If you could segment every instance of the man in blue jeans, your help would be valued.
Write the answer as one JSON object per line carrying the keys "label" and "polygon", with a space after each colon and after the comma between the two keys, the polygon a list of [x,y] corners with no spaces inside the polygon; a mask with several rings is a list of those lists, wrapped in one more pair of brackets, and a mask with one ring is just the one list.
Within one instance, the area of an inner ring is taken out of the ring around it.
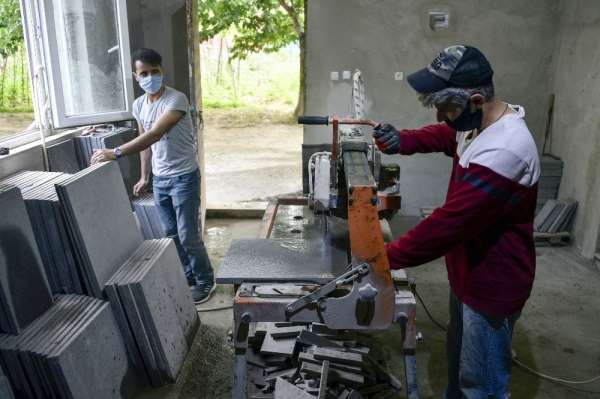
{"label": "man in blue jeans", "polygon": [[438,123],[415,129],[398,130],[386,123],[374,128],[374,138],[380,149],[387,154],[443,153],[452,159],[452,170],[445,203],[411,230],[386,246],[391,269],[419,266],[444,255],[450,288],[450,320],[447,337],[448,367],[448,382],[445,399],[508,399],[511,368],[511,344],[513,327],[530,295],[535,275],[536,259],[533,231],[540,167],[537,146],[524,120],[525,112],[523,107],[506,103],[495,97],[492,68],[485,56],[475,47],[457,44],[442,50],[428,66],[408,76],[407,80],[424,106],[434,108]]}
{"label": "man in blue jeans", "polygon": [[132,60],[135,68],[134,77],[145,93],[134,101],[132,113],[138,124],[139,136],[121,147],[97,150],[92,157],[91,163],[113,160],[139,152],[141,159],[141,179],[134,187],[134,195],[138,196],[147,189],[151,169],[153,174],[153,187],[154,197],[167,237],[174,238],[195,303],[203,303],[209,299],[215,288],[213,270],[202,239],[199,217],[200,199],[200,174],[197,159],[197,143],[189,113],[189,104],[185,94],[164,85],[163,76],[162,57],[154,50],[143,48],[134,53]]}

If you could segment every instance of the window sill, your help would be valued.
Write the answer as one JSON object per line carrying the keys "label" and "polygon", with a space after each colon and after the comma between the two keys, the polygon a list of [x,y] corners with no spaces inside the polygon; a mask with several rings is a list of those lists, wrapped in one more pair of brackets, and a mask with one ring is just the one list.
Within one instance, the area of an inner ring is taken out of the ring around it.
{"label": "window sill", "polygon": [[[14,137],[0,141],[0,147],[7,147],[10,149],[10,153],[4,156],[0,156],[0,160],[4,160],[12,156],[42,145],[42,141],[40,137],[40,130],[24,133]],[[85,127],[74,129],[70,129],[45,138],[46,147],[47,146],[65,141],[71,138],[85,129]]]}

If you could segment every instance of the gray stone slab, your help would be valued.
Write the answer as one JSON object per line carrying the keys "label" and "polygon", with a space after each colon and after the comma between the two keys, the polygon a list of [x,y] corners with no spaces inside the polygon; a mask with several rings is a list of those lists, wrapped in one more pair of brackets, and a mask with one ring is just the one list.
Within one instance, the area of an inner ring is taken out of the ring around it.
{"label": "gray stone slab", "polygon": [[244,282],[313,282],[323,284],[343,273],[348,264],[346,247],[337,247],[322,239],[246,239],[242,240],[233,240],[229,249],[222,261],[217,276],[217,283],[224,284],[240,284]]}
{"label": "gray stone slab", "polygon": [[135,251],[142,241],[141,233],[137,227],[127,194],[122,183],[118,166],[114,161],[95,165],[73,176],[66,181],[56,185],[57,192],[71,230],[76,239],[78,247],[77,251],[93,295],[101,299],[103,286],[131,254]]}
{"label": "gray stone slab", "polygon": [[136,380],[127,356],[125,346],[110,307],[106,302],[95,316],[86,321],[79,332],[56,353],[51,354],[48,361],[57,378],[63,377],[62,385],[68,388],[69,396],[73,398],[105,399],[110,398],[128,398],[139,389],[139,382]]}
{"label": "gray stone slab", "polygon": [[146,332],[150,334],[150,340],[156,344],[152,347],[159,358],[164,362],[166,367],[166,377],[174,382],[189,351],[199,320],[176,249],[174,242],[170,239],[161,239],[163,251],[153,259],[151,265],[146,272],[137,276],[132,287],[138,309],[142,310],[142,319]]}
{"label": "gray stone slab", "polygon": [[44,332],[46,325],[61,316],[61,311],[64,312],[76,308],[78,300],[84,297],[76,298],[69,296],[58,296],[53,306],[41,316],[33,322],[19,335],[0,335],[0,353],[3,363],[7,365],[8,375],[13,385],[15,392],[18,397],[33,397],[33,392],[23,364],[19,359],[19,348],[25,345],[37,335]]}
{"label": "gray stone slab", "polygon": [[164,380],[160,372],[149,338],[142,321],[141,316],[135,301],[129,288],[132,276],[139,272],[139,269],[144,267],[143,259],[152,259],[160,249],[158,241],[146,241],[140,247],[112,278],[107,284],[107,287],[113,285],[117,291],[119,303],[127,320],[127,326],[120,329],[127,328],[131,330],[132,336],[139,351],[141,360],[143,361],[148,378],[151,384],[155,386],[159,386],[163,384]]}
{"label": "gray stone slab", "polygon": [[315,397],[309,394],[305,391],[299,388],[293,384],[282,378],[278,378],[275,385],[274,398],[277,399],[314,399]]}
{"label": "gray stone slab", "polygon": [[[139,180],[141,175],[139,154],[138,153],[119,159],[118,162],[126,189],[129,196],[132,197],[133,187]],[[120,128],[115,132],[100,139],[101,143],[101,148],[113,148],[121,146],[129,141],[133,140],[137,136],[132,128]]]}
{"label": "gray stone slab", "polygon": [[80,169],[79,161],[78,161],[74,143],[72,140],[68,140],[61,143],[51,145],[46,148],[49,166],[50,171],[69,173],[77,173]]}
{"label": "gray stone slab", "polygon": [[44,356],[47,353],[54,347],[60,344],[64,338],[69,336],[77,328],[77,324],[98,309],[102,302],[93,298],[82,296],[71,298],[76,304],[72,309],[62,310],[58,310],[56,319],[50,323],[45,323],[41,333],[37,335],[27,343],[22,345],[19,349],[19,358],[28,371],[29,380],[35,382],[36,386],[44,392],[43,396],[53,397],[52,395],[62,397],[61,393],[56,391],[56,386],[52,377],[47,371]]}
{"label": "gray stone slab", "polygon": [[0,241],[0,299],[5,314],[2,316],[3,324],[0,328],[1,332],[17,334],[52,305],[52,297],[42,264],[35,238],[23,199],[18,189],[14,187],[10,188],[0,188]]}
{"label": "gray stone slab", "polygon": [[267,333],[264,340],[260,350],[262,354],[290,357],[292,357],[294,353],[296,345],[296,338],[291,338],[275,340],[271,335]]}

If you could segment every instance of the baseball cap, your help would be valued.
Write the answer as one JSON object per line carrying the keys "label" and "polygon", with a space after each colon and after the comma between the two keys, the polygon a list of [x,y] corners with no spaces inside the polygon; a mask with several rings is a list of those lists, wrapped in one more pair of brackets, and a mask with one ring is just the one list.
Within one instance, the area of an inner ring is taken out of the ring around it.
{"label": "baseball cap", "polygon": [[493,71],[487,59],[477,48],[464,45],[454,45],[446,48],[437,55],[430,65],[408,76],[407,80],[411,87],[420,93],[432,93],[450,87],[474,88],[488,84],[492,82]]}

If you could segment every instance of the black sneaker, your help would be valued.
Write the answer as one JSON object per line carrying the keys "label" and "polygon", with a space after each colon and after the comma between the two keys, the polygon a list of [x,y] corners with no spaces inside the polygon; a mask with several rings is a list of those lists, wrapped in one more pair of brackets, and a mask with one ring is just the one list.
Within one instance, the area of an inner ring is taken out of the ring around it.
{"label": "black sneaker", "polygon": [[210,284],[197,283],[195,286],[190,287],[193,300],[195,304],[200,304],[205,302],[209,300],[216,289],[216,285],[214,283]]}
{"label": "black sneaker", "polygon": [[189,287],[191,287],[195,286],[197,282],[195,277],[187,277],[187,283]]}

